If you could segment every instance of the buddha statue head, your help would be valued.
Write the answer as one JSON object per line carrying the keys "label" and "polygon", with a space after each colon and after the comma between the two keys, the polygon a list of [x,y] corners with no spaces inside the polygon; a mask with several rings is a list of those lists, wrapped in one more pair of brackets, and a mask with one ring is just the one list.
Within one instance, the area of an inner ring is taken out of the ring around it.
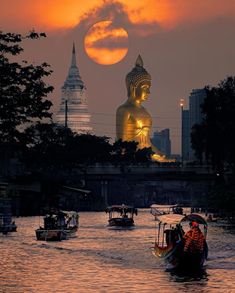
{"label": "buddha statue head", "polygon": [[126,80],[127,92],[129,98],[130,98],[136,99],[140,101],[146,100],[147,97],[150,92],[151,81],[151,77],[150,75],[143,66],[143,61],[140,55],[139,55],[136,61],[135,66],[126,76]]}

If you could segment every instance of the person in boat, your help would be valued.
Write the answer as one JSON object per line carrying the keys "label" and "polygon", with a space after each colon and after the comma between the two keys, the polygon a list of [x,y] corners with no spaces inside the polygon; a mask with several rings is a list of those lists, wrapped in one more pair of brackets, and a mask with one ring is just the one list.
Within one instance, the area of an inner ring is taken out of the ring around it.
{"label": "person in boat", "polygon": [[54,214],[49,213],[51,214],[45,216],[44,221],[44,228],[47,229],[55,229],[56,223],[55,219],[53,215]]}
{"label": "person in boat", "polygon": [[171,243],[175,243],[177,241],[177,237],[176,239],[177,235],[175,229],[170,228],[172,229],[167,229],[163,232],[167,235],[165,237],[167,246],[171,244]]}
{"label": "person in boat", "polygon": [[190,224],[190,230],[184,234],[183,239],[184,237],[184,252],[186,253],[195,254],[199,254],[203,252],[205,245],[205,238],[202,232],[199,227],[199,225],[197,222],[193,221]]}
{"label": "person in boat", "polygon": [[181,214],[182,216],[183,212],[183,208],[181,207],[174,207],[173,209],[173,213],[176,214]]}
{"label": "person in boat", "polygon": [[122,218],[128,218],[128,216],[125,212],[122,214]]}
{"label": "person in boat", "polygon": [[209,214],[207,218],[207,222],[211,222],[216,221],[215,218],[214,220],[212,214]]}
{"label": "person in boat", "polygon": [[64,228],[66,224],[65,220],[65,216],[63,212],[59,212],[57,218],[57,223],[58,227],[63,228]]}
{"label": "person in boat", "polygon": [[175,245],[178,241],[182,239],[183,237],[184,232],[181,226],[177,224],[176,227],[173,227],[169,229],[167,229],[163,232],[167,235],[165,237],[167,246],[171,244]]}
{"label": "person in boat", "polygon": [[67,225],[69,227],[78,227],[78,216],[72,215],[72,216],[68,218]]}

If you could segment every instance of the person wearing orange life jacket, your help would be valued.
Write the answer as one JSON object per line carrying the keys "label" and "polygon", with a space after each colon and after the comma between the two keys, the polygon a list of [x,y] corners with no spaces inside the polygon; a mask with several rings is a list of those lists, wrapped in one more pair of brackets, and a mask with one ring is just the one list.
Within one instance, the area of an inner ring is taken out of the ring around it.
{"label": "person wearing orange life jacket", "polygon": [[204,249],[205,245],[205,238],[199,227],[199,225],[197,222],[193,221],[190,224],[191,228],[184,236],[184,252],[189,253],[202,253]]}

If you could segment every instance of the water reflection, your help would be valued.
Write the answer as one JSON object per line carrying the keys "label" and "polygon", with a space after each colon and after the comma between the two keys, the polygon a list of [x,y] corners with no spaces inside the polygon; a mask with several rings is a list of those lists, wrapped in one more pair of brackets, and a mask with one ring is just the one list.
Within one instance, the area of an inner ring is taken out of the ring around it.
{"label": "water reflection", "polygon": [[235,281],[234,277],[235,269],[235,235],[213,224],[209,226],[208,234],[209,258],[204,269],[196,273],[180,272],[172,270],[166,270],[166,264],[151,253],[151,247],[153,247],[155,234],[155,223],[147,210],[140,211],[135,221],[136,225],[132,230],[112,229],[107,228],[107,218],[105,213],[80,213],[80,227],[78,233],[78,237],[67,241],[42,243],[36,240],[34,229],[38,228],[38,217],[16,219],[19,228],[17,234],[6,236],[0,236],[0,292],[15,293],[33,292],[37,293],[54,292],[82,293],[97,292],[107,293],[158,292],[168,293],[187,292],[209,292],[229,293],[235,292]]}
{"label": "water reflection", "polygon": [[222,229],[226,230],[226,232],[231,234],[235,234],[235,225],[228,225],[230,226],[227,225],[222,227],[224,228]]}
{"label": "water reflection", "polygon": [[208,276],[207,272],[205,268],[201,268],[203,269],[195,270],[189,270],[187,271],[175,269],[169,269],[165,271],[168,272],[169,272],[171,277],[170,278],[171,281],[178,282],[182,282],[203,281],[203,283],[207,281],[208,280]]}

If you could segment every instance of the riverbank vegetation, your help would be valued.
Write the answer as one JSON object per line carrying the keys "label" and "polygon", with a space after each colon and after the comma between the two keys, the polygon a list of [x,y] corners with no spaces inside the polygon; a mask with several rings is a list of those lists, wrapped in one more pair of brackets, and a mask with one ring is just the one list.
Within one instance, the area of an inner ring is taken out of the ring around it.
{"label": "riverbank vegetation", "polygon": [[210,207],[225,211],[229,214],[234,213],[235,217],[235,144],[235,76],[229,76],[218,84],[216,87],[205,86],[206,96],[204,102],[201,106],[202,112],[204,116],[203,120],[201,124],[194,125],[191,135],[192,148],[195,150],[195,155],[201,163],[205,162],[211,165],[215,173],[215,185],[207,197],[205,204]]}

